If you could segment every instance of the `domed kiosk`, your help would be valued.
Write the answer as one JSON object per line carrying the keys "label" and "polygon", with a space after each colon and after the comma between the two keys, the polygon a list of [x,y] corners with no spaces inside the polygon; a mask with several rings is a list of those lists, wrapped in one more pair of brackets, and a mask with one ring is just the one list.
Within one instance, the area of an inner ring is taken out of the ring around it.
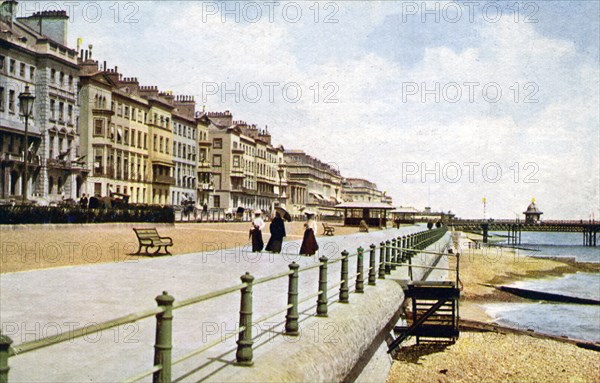
{"label": "domed kiosk", "polygon": [[541,215],[543,214],[537,207],[534,200],[533,199],[531,203],[527,208],[527,210],[522,214],[525,214],[525,223],[539,223],[541,219]]}

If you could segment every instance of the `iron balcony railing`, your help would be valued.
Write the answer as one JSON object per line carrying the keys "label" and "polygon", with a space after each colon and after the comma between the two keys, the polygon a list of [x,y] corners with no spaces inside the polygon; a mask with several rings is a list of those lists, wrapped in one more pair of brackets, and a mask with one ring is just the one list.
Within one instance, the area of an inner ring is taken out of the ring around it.
{"label": "iron balcony railing", "polygon": [[[330,259],[322,255],[317,264],[303,267],[293,262],[288,266],[289,270],[273,275],[257,279],[247,272],[240,278],[242,283],[184,300],[178,301],[166,291],[155,298],[158,307],[141,311],[107,321],[102,323],[71,330],[44,338],[12,346],[12,340],[7,336],[0,334],[0,382],[8,383],[9,358],[82,337],[155,316],[156,322],[153,367],[127,379],[126,382],[135,382],[152,375],[154,382],[169,382],[178,381],[190,373],[173,380],[171,367],[208,350],[229,338],[237,336],[236,360],[238,365],[249,366],[253,365],[253,326],[285,313],[285,336],[299,336],[299,305],[316,298],[316,317],[326,317],[330,303],[328,293],[335,288],[339,288],[338,303],[349,303],[350,293],[350,281],[354,280],[355,293],[364,293],[365,285],[376,286],[376,279],[382,279],[398,266],[402,266],[419,253],[431,253],[441,255],[446,253],[423,251],[429,246],[435,243],[445,235],[447,228],[443,227],[419,232],[381,242],[379,246],[373,244],[369,245],[369,262],[365,271],[364,258],[364,249],[359,247],[356,253],[350,254],[344,250],[339,258]],[[178,309],[240,291],[239,329],[225,336],[214,340],[173,360],[172,355],[172,334],[173,312]],[[258,319],[253,318],[252,294],[254,286],[276,280],[288,276],[287,305],[277,309],[273,312]],[[299,300],[299,283],[300,273],[318,268],[318,291]],[[340,281],[332,285],[328,284],[328,266],[341,261],[340,274]],[[356,273],[349,274],[349,258],[357,257]],[[379,248],[379,262],[376,252]]]}

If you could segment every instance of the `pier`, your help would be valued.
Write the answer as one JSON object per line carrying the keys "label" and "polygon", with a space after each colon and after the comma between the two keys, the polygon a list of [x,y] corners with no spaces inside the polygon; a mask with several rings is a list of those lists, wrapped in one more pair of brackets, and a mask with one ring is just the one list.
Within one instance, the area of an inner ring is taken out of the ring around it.
{"label": "pier", "polygon": [[600,231],[600,221],[566,220],[555,220],[539,222],[530,222],[519,220],[487,220],[456,219],[446,223],[450,228],[458,231],[475,232],[483,235],[483,242],[487,243],[488,236],[490,231],[499,232],[507,232],[509,244],[521,244],[521,234],[523,231],[534,232],[574,232],[583,233],[583,246],[597,246],[597,238]]}

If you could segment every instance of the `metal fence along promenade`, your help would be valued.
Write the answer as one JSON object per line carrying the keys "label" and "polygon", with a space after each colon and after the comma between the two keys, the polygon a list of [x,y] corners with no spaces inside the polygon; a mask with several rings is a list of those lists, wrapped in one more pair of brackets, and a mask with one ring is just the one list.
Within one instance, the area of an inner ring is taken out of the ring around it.
{"label": "metal fence along promenade", "polygon": [[[11,358],[92,334],[155,316],[156,320],[154,347],[154,356],[151,368],[127,379],[126,382],[134,382],[152,376],[153,382],[170,382],[182,379],[186,375],[173,379],[172,374],[172,366],[187,360],[208,350],[230,338],[237,337],[236,366],[253,366],[253,327],[272,318],[285,316],[285,327],[284,336],[294,337],[299,335],[299,305],[316,299],[316,311],[314,315],[318,317],[327,317],[331,290],[338,289],[338,303],[350,303],[350,288],[354,286],[354,293],[364,293],[365,285],[376,286],[377,279],[383,279],[398,266],[408,266],[412,275],[411,259],[445,235],[447,228],[443,226],[432,230],[427,230],[387,240],[377,246],[373,244],[366,250],[360,247],[352,254],[344,250],[339,257],[334,258],[320,257],[317,264],[302,267],[294,262],[288,264],[289,269],[274,275],[256,279],[248,272],[241,276],[241,283],[222,289],[179,301],[165,291],[155,298],[158,307],[134,313],[97,324],[75,329],[40,339],[15,345],[10,337],[0,334],[0,383],[9,383],[9,362]],[[206,343],[200,347],[172,360],[174,311],[184,307],[198,304],[215,298],[234,293],[240,293],[239,326],[227,335]],[[287,304],[258,319],[253,319],[253,286],[288,277]],[[299,282],[302,273],[314,269],[318,269],[318,285],[315,292],[300,297]],[[331,279],[328,273],[328,266],[340,262],[340,279],[330,286]],[[349,259],[356,257],[356,272],[349,272]],[[427,251],[423,253],[443,255],[443,252]],[[365,266],[365,252],[368,252],[368,262]]]}

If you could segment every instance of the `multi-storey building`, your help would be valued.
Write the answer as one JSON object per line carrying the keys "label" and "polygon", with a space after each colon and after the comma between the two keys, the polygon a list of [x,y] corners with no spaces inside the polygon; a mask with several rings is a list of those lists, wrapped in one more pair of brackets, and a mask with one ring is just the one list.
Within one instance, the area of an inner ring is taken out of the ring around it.
{"label": "multi-storey building", "polygon": [[270,212],[275,202],[280,202],[280,197],[284,197],[283,192],[280,188],[284,181],[280,176],[279,170],[283,160],[283,148],[272,147],[270,134],[265,130],[258,129],[255,125],[249,125],[241,121],[234,122],[230,111],[219,113],[207,113],[209,120],[209,136],[212,141],[211,149],[213,181],[215,189],[213,197],[213,207],[229,210],[235,210],[239,207],[246,209],[260,209]]}
{"label": "multi-storey building", "polygon": [[85,189],[88,193],[103,196],[113,193],[129,194],[131,203],[149,203],[151,199],[150,191],[152,187],[149,171],[148,137],[149,131],[145,121],[149,109],[148,102],[139,95],[139,84],[136,78],[123,78],[117,68],[111,69],[106,68],[106,63],[99,69],[97,61],[93,60],[91,51],[85,51],[80,57],[80,69],[81,89],[80,93],[81,113],[80,123],[81,137],[81,152],[91,172],[87,179]]}
{"label": "multi-storey building", "polygon": [[174,205],[180,205],[185,201],[192,201],[196,202],[197,198],[198,174],[198,132],[197,123],[195,115],[195,103],[192,96],[177,96],[175,99],[175,108],[172,113],[173,117],[172,131],[173,143],[172,153],[174,164],[173,174],[175,179],[175,184],[171,188],[171,203]]}
{"label": "multi-storey building", "polygon": [[146,122],[148,126],[149,144],[149,155],[151,166],[150,171],[152,182],[151,203],[165,205],[170,204],[170,188],[175,185],[173,156],[171,152],[173,139],[172,126],[172,112],[174,108],[174,96],[169,92],[159,92],[157,87],[153,86],[141,86],[139,90],[142,97],[148,100],[149,107]]}
{"label": "multi-storey building", "polygon": [[[38,12],[29,17],[15,18],[17,1],[4,1],[0,6],[0,116],[0,188],[1,198],[22,197],[23,190],[22,186],[26,151],[28,167],[27,197],[43,204],[63,199],[76,198],[81,194],[86,172],[80,161],[78,124],[79,110],[77,101],[78,77],[77,52],[66,46],[68,17],[65,11],[50,11]],[[24,120],[19,111],[18,97],[28,84],[35,97],[33,112],[28,124],[28,143],[24,137]]]}
{"label": "multi-storey building", "polygon": [[209,137],[209,125],[212,123],[204,111],[196,113],[197,129],[197,146],[198,150],[197,179],[197,198],[198,204],[214,207],[214,202],[212,199],[212,194],[215,189],[211,163],[212,155],[211,153],[212,141]]}
{"label": "multi-storey building", "polygon": [[383,193],[377,189],[377,185],[376,184],[365,179],[357,178],[346,178],[342,188],[342,194],[344,202],[382,202]]}
{"label": "multi-storey building", "polygon": [[317,213],[325,215],[334,215],[338,213],[334,206],[342,202],[342,177],[340,173],[336,168],[313,157],[300,150],[286,150],[284,153],[284,161],[287,175],[288,191],[289,198],[288,203],[288,208],[292,214],[299,214],[307,208]]}

